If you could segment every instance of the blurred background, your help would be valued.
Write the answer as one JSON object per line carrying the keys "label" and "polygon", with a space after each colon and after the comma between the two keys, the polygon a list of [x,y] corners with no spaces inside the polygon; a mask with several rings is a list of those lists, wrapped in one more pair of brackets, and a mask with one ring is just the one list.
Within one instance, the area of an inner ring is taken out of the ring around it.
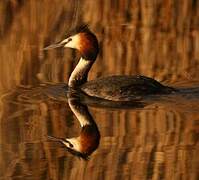
{"label": "blurred background", "polygon": [[[183,106],[169,105],[153,105],[146,109],[140,110],[121,110],[117,111],[93,108],[90,110],[99,127],[102,136],[100,146],[88,162],[84,162],[69,154],[54,144],[47,143],[45,137],[49,132],[60,137],[64,137],[78,135],[79,125],[66,103],[56,100],[47,99],[41,95],[39,85],[46,83],[55,84],[61,82],[67,83],[70,75],[79,58],[79,54],[70,49],[58,49],[44,52],[42,48],[61,39],[71,29],[82,23],[87,23],[92,31],[96,34],[100,44],[100,51],[97,60],[89,74],[89,79],[116,74],[130,75],[141,74],[154,78],[168,85],[178,87],[198,87],[199,81],[199,0],[191,0],[91,0],[1,0],[0,5],[0,94],[1,99],[0,112],[0,179],[89,179],[195,179],[199,177],[198,141],[199,131],[198,94],[194,95],[189,103],[184,102]],[[182,99],[173,98],[175,102]],[[18,87],[26,88],[19,91]],[[34,91],[28,89],[35,87]],[[33,95],[37,100],[32,99]],[[23,103],[18,101],[23,99]]]}
{"label": "blurred background", "polygon": [[43,82],[67,82],[70,74],[76,62],[74,59],[78,59],[73,51],[69,49],[54,50],[46,52],[42,51],[43,47],[59,40],[66,34],[68,30],[82,23],[88,23],[92,31],[96,33],[100,43],[100,54],[90,74],[90,80],[99,76],[105,76],[113,74],[141,74],[155,78],[161,81],[165,81],[195,80],[199,79],[199,4],[197,0],[186,1],[170,0],[161,1],[149,0],[140,1],[136,0],[117,1],[89,0],[69,0],[65,1],[61,0],[46,0],[40,1],[30,0],[26,1],[22,0],[9,0],[0,2],[0,52],[1,58],[0,63],[0,91],[5,91],[17,85],[34,85]]}

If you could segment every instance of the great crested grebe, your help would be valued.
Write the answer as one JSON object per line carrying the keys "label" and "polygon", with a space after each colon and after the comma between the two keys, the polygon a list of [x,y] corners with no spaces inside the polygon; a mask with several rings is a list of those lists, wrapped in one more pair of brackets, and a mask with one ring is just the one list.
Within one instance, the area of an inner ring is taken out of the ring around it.
{"label": "great crested grebe", "polygon": [[73,112],[79,122],[81,127],[81,131],[79,136],[78,137],[66,138],[60,138],[52,136],[48,136],[49,139],[55,141],[62,143],[67,149],[68,151],[74,155],[84,159],[85,160],[87,160],[92,153],[98,148],[100,139],[100,133],[96,124],[86,105],[82,104],[79,100],[79,99],[72,95],[69,95],[68,100],[68,102],[72,112]]}
{"label": "great crested grebe", "polygon": [[136,99],[145,95],[164,94],[172,93],[176,89],[169,87],[163,85],[157,81],[151,78],[139,75],[132,76],[118,75],[106,77],[99,78],[95,80],[87,81],[88,74],[92,66],[95,61],[99,51],[98,41],[96,37],[89,29],[87,25],[82,25],[77,28],[65,39],[58,43],[51,45],[43,49],[46,50],[51,49],[59,47],[66,47],[76,49],[81,53],[81,57],[77,65],[70,76],[68,84],[69,88],[71,88],[79,90],[88,96],[107,100],[114,101],[130,101]]}

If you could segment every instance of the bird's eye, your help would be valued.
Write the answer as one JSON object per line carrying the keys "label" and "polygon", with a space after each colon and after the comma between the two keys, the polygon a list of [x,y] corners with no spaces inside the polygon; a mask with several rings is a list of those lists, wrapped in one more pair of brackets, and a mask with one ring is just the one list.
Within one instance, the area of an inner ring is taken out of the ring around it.
{"label": "bird's eye", "polygon": [[72,148],[73,148],[73,144],[69,143],[69,147]]}
{"label": "bird's eye", "polygon": [[70,38],[69,37],[68,42],[72,41],[72,38]]}

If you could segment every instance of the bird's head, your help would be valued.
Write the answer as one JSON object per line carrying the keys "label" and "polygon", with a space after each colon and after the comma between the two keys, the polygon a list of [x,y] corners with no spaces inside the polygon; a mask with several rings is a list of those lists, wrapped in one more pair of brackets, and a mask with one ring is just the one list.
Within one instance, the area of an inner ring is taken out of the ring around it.
{"label": "bird's head", "polygon": [[54,49],[55,48],[62,47],[66,47],[76,49],[80,52],[83,58],[87,60],[95,60],[97,56],[99,49],[98,45],[98,41],[96,37],[89,29],[87,25],[82,25],[75,28],[75,29],[70,31],[66,37],[66,38],[59,42],[46,47],[44,50]]}
{"label": "bird's head", "polygon": [[90,155],[96,150],[99,145],[100,137],[100,135],[98,129],[94,126],[92,126],[88,125],[83,127],[79,137],[69,138],[63,139],[65,138],[59,138],[52,136],[48,136],[49,139],[55,141],[62,143],[67,149],[70,153],[85,160],[88,160],[89,156]]}

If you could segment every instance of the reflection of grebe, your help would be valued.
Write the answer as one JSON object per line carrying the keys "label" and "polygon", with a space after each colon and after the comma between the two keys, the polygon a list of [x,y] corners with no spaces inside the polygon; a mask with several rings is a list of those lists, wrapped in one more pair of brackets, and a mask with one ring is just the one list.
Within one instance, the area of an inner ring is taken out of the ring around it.
{"label": "reflection of grebe", "polygon": [[59,47],[67,47],[76,49],[80,52],[82,57],[72,73],[69,79],[68,85],[73,88],[82,90],[80,91],[89,96],[114,101],[129,101],[134,99],[139,96],[154,94],[165,94],[173,92],[174,90],[173,88],[165,86],[153,79],[148,77],[138,75],[136,76],[112,76],[98,79],[87,82],[87,79],[89,71],[96,59],[99,50],[98,45],[98,41],[95,35],[89,30],[87,26],[83,25],[76,29],[72,34],[62,41],[56,44],[51,45],[43,49],[46,50],[51,49]]}
{"label": "reflection of grebe", "polygon": [[70,107],[72,111],[75,115],[80,123],[81,127],[81,131],[79,136],[78,137],[68,138],[59,138],[51,136],[49,136],[49,139],[60,142],[65,145],[68,151],[75,155],[84,159],[88,159],[89,155],[94,151],[96,150],[99,144],[100,136],[100,134],[97,126],[91,115],[88,110],[87,106],[84,105],[80,103],[80,101],[76,98],[69,97],[68,102]]}

